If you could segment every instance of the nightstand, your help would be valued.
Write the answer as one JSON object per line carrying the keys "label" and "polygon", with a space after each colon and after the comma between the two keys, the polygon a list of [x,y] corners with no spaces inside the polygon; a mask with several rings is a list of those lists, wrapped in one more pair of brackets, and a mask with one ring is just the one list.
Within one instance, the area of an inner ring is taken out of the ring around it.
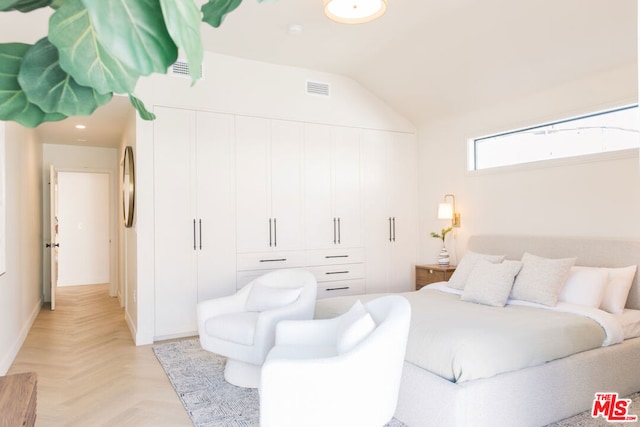
{"label": "nightstand", "polygon": [[418,290],[427,285],[438,282],[445,281],[447,282],[457,267],[453,265],[445,266],[441,266],[436,264],[428,265],[416,265],[416,269],[415,273],[416,279],[415,288]]}

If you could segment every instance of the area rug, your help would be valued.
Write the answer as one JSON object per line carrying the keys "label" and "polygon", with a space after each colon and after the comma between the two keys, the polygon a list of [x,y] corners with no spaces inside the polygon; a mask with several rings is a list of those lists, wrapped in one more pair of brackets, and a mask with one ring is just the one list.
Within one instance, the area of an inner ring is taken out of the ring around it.
{"label": "area rug", "polygon": [[[191,339],[156,345],[153,350],[190,417],[195,427],[259,427],[259,398],[257,390],[237,387],[225,382],[223,373],[226,359],[202,349],[198,340]],[[394,419],[385,427],[407,427],[406,425]]]}
{"label": "area rug", "polygon": [[[223,374],[226,359],[202,349],[197,339],[191,339],[155,345],[153,350],[190,417],[195,427],[259,427],[259,399],[257,390],[237,387],[225,382]],[[588,427],[636,425],[636,423],[609,423],[601,417],[593,418],[588,410],[573,417],[551,424],[546,427]],[[629,396],[633,400],[630,406],[630,414],[640,415],[640,392]],[[394,418],[386,427],[409,427]]]}

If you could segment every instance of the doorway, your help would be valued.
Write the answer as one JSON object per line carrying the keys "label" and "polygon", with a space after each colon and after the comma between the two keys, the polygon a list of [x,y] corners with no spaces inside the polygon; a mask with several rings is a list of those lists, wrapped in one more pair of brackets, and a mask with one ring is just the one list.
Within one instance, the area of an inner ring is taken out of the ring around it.
{"label": "doorway", "polygon": [[100,284],[110,283],[110,177],[108,173],[60,172],[58,174],[58,231],[59,235],[58,286],[66,286]]}

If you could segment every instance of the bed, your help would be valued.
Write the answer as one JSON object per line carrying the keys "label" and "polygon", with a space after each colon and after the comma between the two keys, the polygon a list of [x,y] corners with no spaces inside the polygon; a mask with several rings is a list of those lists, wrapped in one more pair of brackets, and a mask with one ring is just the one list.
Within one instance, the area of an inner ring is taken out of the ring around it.
{"label": "bed", "polygon": [[[617,392],[621,397],[640,390],[640,342],[638,324],[616,329],[615,324],[608,328],[595,318],[600,310],[591,310],[594,315],[577,316],[576,312],[567,315],[586,319],[566,328],[601,330],[601,338],[593,335],[580,340],[568,339],[562,330],[556,342],[573,344],[534,362],[528,361],[529,365],[493,372],[495,365],[473,374],[470,369],[453,364],[428,365],[430,370],[423,368],[417,358],[433,346],[433,334],[428,340],[413,333],[415,328],[429,319],[420,315],[420,311],[428,310],[441,304],[423,307],[417,301],[429,292],[441,294],[437,289],[426,289],[405,294],[412,303],[412,331],[409,338],[396,417],[410,427],[437,426],[543,426],[591,408],[596,392]],[[468,246],[470,253],[502,255],[508,260],[519,260],[527,253],[551,259],[575,258],[572,263],[577,266],[621,268],[639,264],[640,260],[640,241],[548,237],[500,236],[471,236]],[[376,295],[366,295],[358,297],[342,297],[319,300],[316,308],[318,317],[331,316],[341,311],[354,299],[371,299]],[[632,310],[640,310],[640,290],[636,273],[627,299],[624,315],[640,313]],[[450,297],[445,291],[445,299],[459,299],[454,291]],[[606,324],[613,316],[605,313],[603,317]],[[551,318],[559,310],[547,310]],[[479,305],[464,301],[474,307]],[[471,353],[483,351],[474,349]],[[502,355],[503,351],[492,353]]]}

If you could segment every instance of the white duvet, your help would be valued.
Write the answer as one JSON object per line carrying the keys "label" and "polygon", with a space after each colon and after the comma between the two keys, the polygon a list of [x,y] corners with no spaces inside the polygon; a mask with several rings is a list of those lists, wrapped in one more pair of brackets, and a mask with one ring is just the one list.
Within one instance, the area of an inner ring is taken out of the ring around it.
{"label": "white duvet", "polygon": [[[441,283],[426,287],[419,291],[404,293],[412,305],[412,320],[407,349],[406,360],[451,381],[460,382],[489,377],[502,373],[537,365],[583,351],[620,342],[624,337],[622,328],[613,315],[600,310],[562,303],[553,308],[520,301],[509,301],[506,307],[493,307],[461,301],[458,292]],[[318,301],[316,305],[316,318],[332,317],[346,311],[356,299],[369,300],[381,295],[370,294],[361,296],[331,298]]]}

